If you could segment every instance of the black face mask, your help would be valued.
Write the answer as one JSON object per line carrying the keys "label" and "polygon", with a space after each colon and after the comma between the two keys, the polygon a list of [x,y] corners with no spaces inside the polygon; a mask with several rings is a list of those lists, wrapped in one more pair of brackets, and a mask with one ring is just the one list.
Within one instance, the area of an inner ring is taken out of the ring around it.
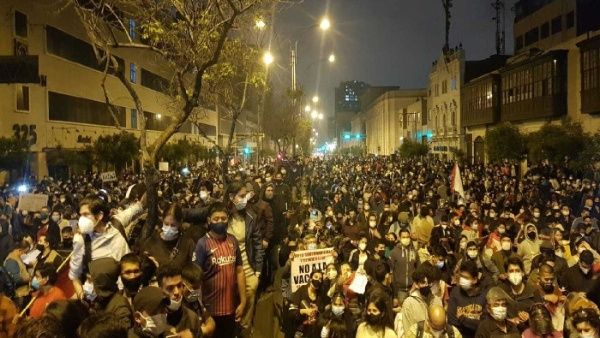
{"label": "black face mask", "polygon": [[311,282],[312,286],[315,290],[319,290],[322,283],[322,281],[320,280],[312,280]]}
{"label": "black face mask", "polygon": [[426,297],[430,295],[431,294],[431,290],[430,286],[426,286],[424,287],[420,287],[419,290],[422,296]]}
{"label": "black face mask", "polygon": [[383,317],[381,315],[377,315],[367,314],[366,317],[366,321],[369,325],[374,326],[378,326],[381,324],[382,320]]}
{"label": "black face mask", "polygon": [[43,247],[45,246],[41,244],[37,244],[36,247],[37,250],[41,252],[44,252],[45,247]]}
{"label": "black face mask", "polygon": [[536,233],[532,231],[533,232],[529,232],[528,231],[527,236],[530,240],[535,240],[536,236]]}
{"label": "black face mask", "polygon": [[227,228],[228,224],[224,222],[221,222],[217,223],[210,223],[210,229],[214,232],[219,235],[225,235],[227,231]]}
{"label": "black face mask", "polygon": [[137,292],[142,284],[142,277],[140,274],[140,276],[133,279],[127,279],[121,278],[121,280],[125,289],[130,292]]}
{"label": "black face mask", "polygon": [[62,243],[64,248],[71,248],[73,243],[73,239],[71,238],[67,238],[63,239]]}
{"label": "black face mask", "polygon": [[540,286],[544,292],[544,293],[549,294],[553,292],[554,291],[554,287],[553,283],[541,283]]}

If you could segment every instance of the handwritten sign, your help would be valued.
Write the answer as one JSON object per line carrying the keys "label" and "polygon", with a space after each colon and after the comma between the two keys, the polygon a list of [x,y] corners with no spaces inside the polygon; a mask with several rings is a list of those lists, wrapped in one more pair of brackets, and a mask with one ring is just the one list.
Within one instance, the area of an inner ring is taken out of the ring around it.
{"label": "handwritten sign", "polygon": [[115,172],[113,171],[109,171],[111,172],[104,172],[100,174],[100,179],[101,177],[102,182],[112,182],[117,181],[117,177]]}
{"label": "handwritten sign", "polygon": [[333,256],[334,248],[327,248],[325,249],[308,250],[300,251],[295,251],[291,264],[291,282],[292,292],[294,292],[301,286],[309,283],[312,271],[319,270],[325,273],[326,267],[329,263],[335,262]]}
{"label": "handwritten sign", "polygon": [[35,211],[40,211],[44,207],[48,206],[48,195],[44,194],[22,194],[19,198],[18,206],[20,210]]}

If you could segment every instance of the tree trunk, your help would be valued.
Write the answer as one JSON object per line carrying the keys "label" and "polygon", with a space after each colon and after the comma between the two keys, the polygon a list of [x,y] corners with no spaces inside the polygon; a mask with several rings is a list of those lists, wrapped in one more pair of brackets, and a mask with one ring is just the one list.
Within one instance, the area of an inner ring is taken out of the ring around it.
{"label": "tree trunk", "polygon": [[141,236],[143,240],[149,238],[153,233],[157,224],[159,223],[158,206],[158,188],[160,177],[159,173],[154,162],[150,160],[144,160],[144,167],[146,190],[147,208],[148,212],[145,225],[144,225]]}

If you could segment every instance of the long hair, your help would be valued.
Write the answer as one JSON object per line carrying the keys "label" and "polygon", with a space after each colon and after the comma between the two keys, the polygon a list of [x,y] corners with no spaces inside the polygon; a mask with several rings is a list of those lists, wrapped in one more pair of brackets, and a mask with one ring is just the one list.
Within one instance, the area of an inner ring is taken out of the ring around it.
{"label": "long hair", "polygon": [[[393,328],[393,320],[391,310],[391,300],[385,292],[378,290],[374,290],[369,296],[366,306],[368,307],[369,304],[374,304],[381,314],[381,320],[379,324],[373,329],[379,330],[383,330],[387,327],[389,328]],[[365,315],[366,313],[366,307],[365,309]]]}

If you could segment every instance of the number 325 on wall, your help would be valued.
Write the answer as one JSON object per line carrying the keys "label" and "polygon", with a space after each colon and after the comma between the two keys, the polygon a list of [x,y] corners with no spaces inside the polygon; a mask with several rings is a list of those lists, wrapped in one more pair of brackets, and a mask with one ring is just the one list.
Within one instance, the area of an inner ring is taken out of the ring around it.
{"label": "number 325 on wall", "polygon": [[13,125],[14,136],[15,138],[26,141],[29,146],[36,145],[37,141],[36,125],[34,124],[29,125],[23,124],[19,125],[18,123]]}

